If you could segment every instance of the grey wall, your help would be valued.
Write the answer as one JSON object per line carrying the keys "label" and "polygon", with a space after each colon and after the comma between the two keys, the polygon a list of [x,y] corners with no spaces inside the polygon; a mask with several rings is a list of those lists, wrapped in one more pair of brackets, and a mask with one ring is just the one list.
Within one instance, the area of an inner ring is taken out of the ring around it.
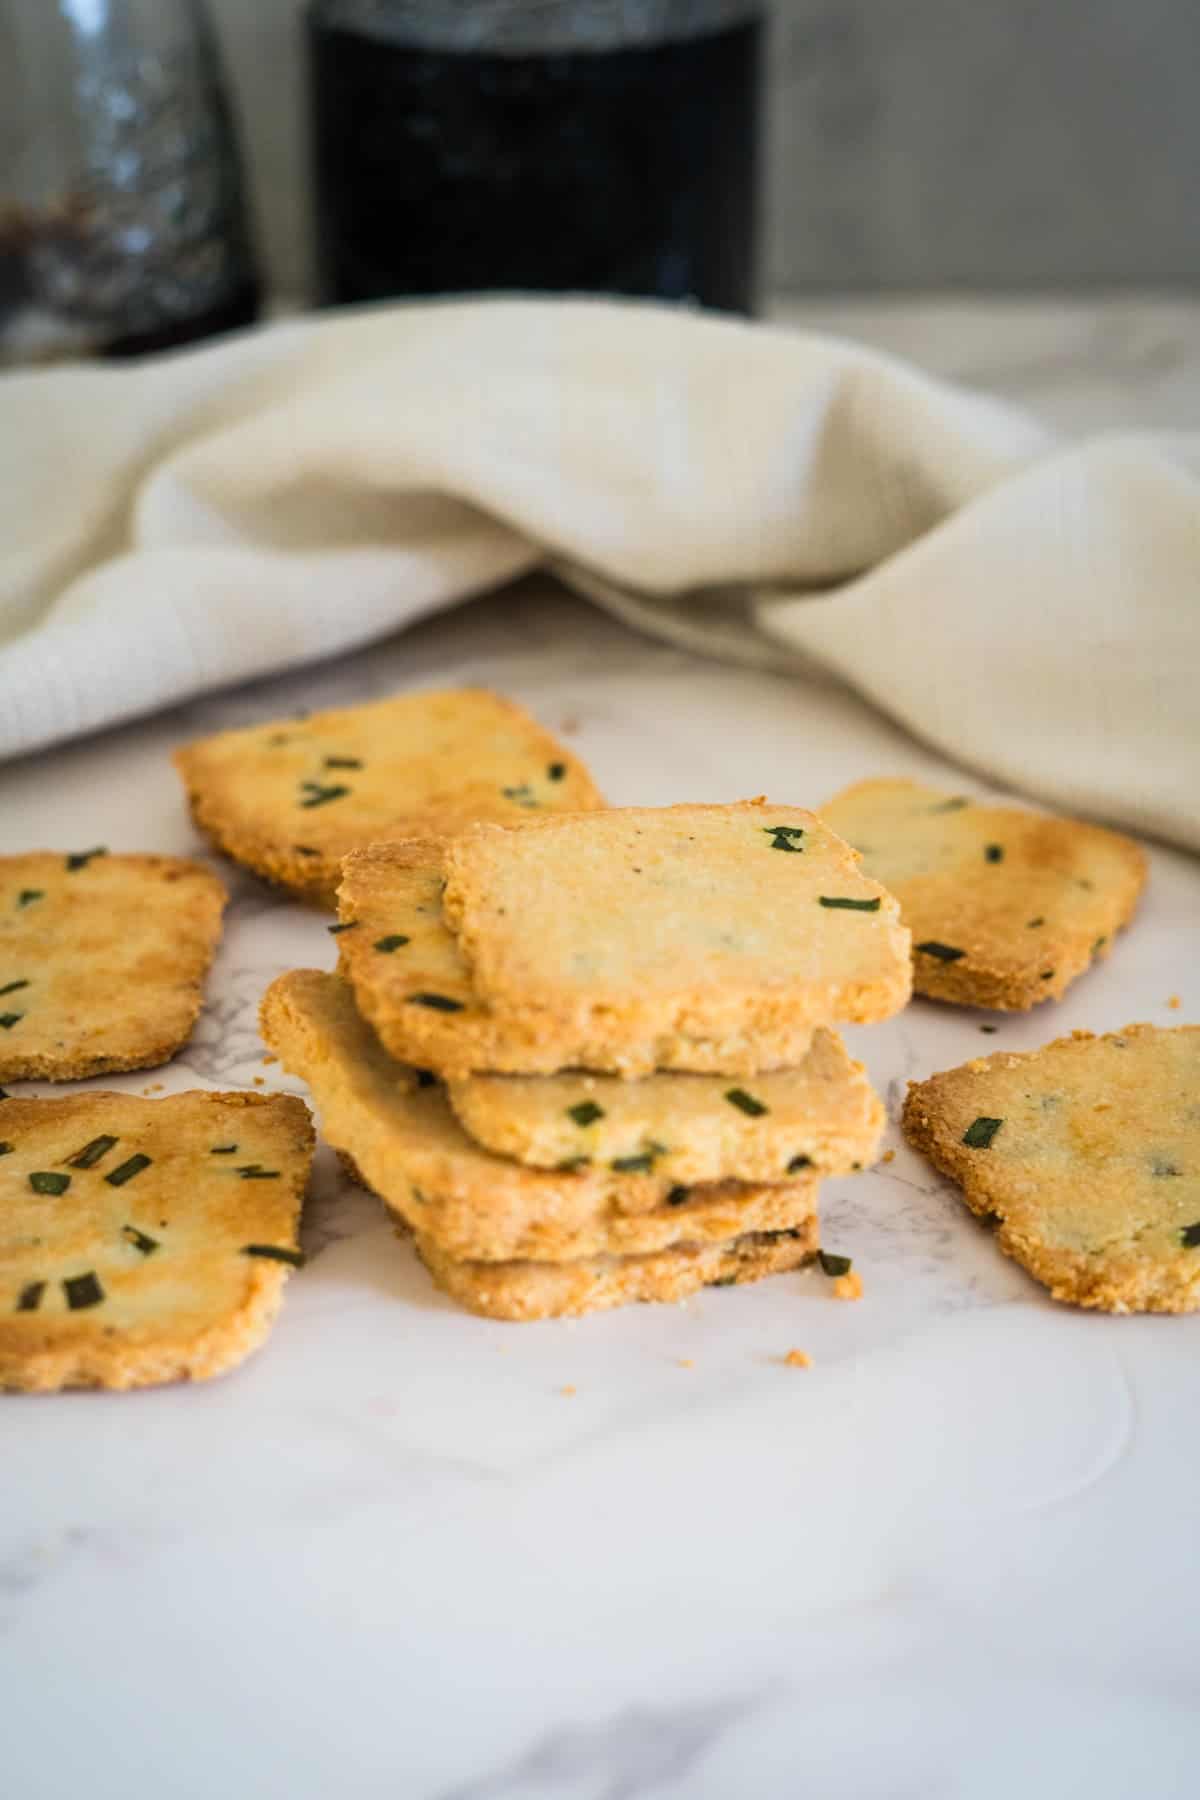
{"label": "grey wall", "polygon": [[[765,233],[768,282],[776,288],[1148,284],[1200,281],[1200,0],[777,0],[769,73]],[[264,247],[275,285],[295,294],[307,283],[308,250],[301,0],[211,0],[241,107]]]}

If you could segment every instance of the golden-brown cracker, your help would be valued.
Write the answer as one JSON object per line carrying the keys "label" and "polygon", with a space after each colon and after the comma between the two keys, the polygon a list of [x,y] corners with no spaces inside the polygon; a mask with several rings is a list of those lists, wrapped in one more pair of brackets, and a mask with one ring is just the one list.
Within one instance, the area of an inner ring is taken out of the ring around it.
{"label": "golden-brown cracker", "polygon": [[968,1205],[995,1225],[998,1244],[1063,1301],[1114,1312],[1180,1312],[1200,1309],[1200,1026],[1160,1029],[1142,1023],[1099,1038],[1081,1031],[1027,1054],[996,1054],[911,1085],[901,1122],[909,1142],[961,1185]]}
{"label": "golden-brown cracker", "polygon": [[293,971],[274,982],[262,1001],[262,1033],[285,1067],[307,1082],[320,1112],[322,1136],[353,1161],[362,1178],[402,1220],[452,1258],[495,1261],[528,1258],[546,1261],[654,1250],[684,1240],[726,1239],[751,1230],[789,1227],[815,1206],[817,1181],[810,1172],[767,1185],[731,1182],[683,1186],[653,1173],[603,1170],[535,1170],[490,1154],[463,1133],[441,1087],[391,1059],[356,1011],[348,986],[338,978],[312,971]]}
{"label": "golden-brown cracker", "polygon": [[0,1079],[74,1079],[106,1072],[156,1066],[168,1060],[187,1041],[200,1008],[203,982],[219,940],[226,891],[215,875],[192,860],[148,855],[112,855],[95,850],[76,853],[37,852],[0,858]]}
{"label": "golden-brown cracker", "polygon": [[808,1167],[823,1175],[849,1172],[873,1161],[885,1114],[861,1064],[850,1059],[838,1034],[819,1027],[806,1057],[795,1069],[767,1072],[735,1081],[719,1076],[659,1072],[636,1081],[578,1071],[546,1076],[475,1075],[447,1085],[450,1102],[467,1133],[493,1151],[536,1167],[557,1167],[583,1159],[593,1167],[613,1168],[648,1161],[658,1174],[677,1182],[783,1180]]}
{"label": "golden-brown cracker", "polygon": [[339,938],[339,966],[353,985],[358,1005],[395,1057],[453,1078],[479,1070],[537,1074],[578,1065],[638,1077],[659,1068],[739,1073],[763,1068],[793,1066],[805,1057],[811,1042],[813,1026],[784,1019],[755,1034],[734,1018],[719,1035],[696,1035],[679,1028],[632,1038],[623,1018],[592,1017],[585,1028],[536,1015],[498,1017],[476,997],[457,941],[441,919],[442,843],[417,842],[375,846],[348,857],[338,900],[343,927]]}
{"label": "golden-brown cracker", "polygon": [[787,1230],[749,1234],[719,1243],[683,1245],[646,1255],[606,1256],[554,1264],[525,1261],[489,1263],[454,1260],[419,1233],[415,1238],[416,1249],[437,1285],[468,1310],[486,1317],[515,1321],[579,1315],[636,1302],[680,1300],[707,1286],[732,1286],[805,1266],[813,1260],[820,1245],[816,1213]]}
{"label": "golden-brown cracker", "polygon": [[1100,827],[982,803],[903,779],[864,780],[842,792],[821,809],[821,817],[862,852],[865,869],[895,893],[913,938],[914,991],[948,1002],[1023,1011],[1046,999],[1057,998],[1095,959],[1109,956],[1115,935],[1132,915],[1145,880],[1147,859],[1133,840]]}
{"label": "golden-brown cracker", "polygon": [[174,753],[195,822],[219,848],[260,875],[317,904],[333,906],[343,856],[370,842],[449,832],[474,819],[523,820],[540,812],[598,808],[601,798],[585,766],[519,706],[485,689],[405,693],[384,701],[226,732],[181,747]]}
{"label": "golden-brown cracker", "polygon": [[887,1017],[906,1002],[910,989],[909,942],[891,895],[859,872],[857,856],[809,811],[756,801],[725,805],[627,809],[534,822],[518,833],[491,824],[470,827],[446,845],[443,916],[458,938],[476,994],[499,1015],[621,1027],[628,1035],[754,1033],[786,1024],[811,1027],[838,1019],[869,1021]]}
{"label": "golden-brown cracker", "polygon": [[10,1099],[0,1104],[0,1387],[34,1392],[73,1387],[126,1388],[214,1376],[234,1366],[264,1339],[280,1303],[290,1265],[299,1260],[295,1235],[315,1142],[306,1106],[294,1098],[243,1093],[190,1092],[152,1101],[107,1091],[44,1099]]}

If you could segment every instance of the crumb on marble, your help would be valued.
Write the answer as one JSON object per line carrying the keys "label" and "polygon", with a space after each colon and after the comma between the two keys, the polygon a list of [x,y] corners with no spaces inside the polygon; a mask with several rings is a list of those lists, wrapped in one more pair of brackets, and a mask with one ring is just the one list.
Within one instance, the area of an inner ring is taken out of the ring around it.
{"label": "crumb on marble", "polygon": [[687,1369],[692,1369],[696,1366],[693,1358],[680,1358],[678,1361],[678,1366]]}
{"label": "crumb on marble", "polygon": [[565,1385],[560,1390],[561,1395],[565,1397],[575,1397],[577,1390],[574,1385]]}
{"label": "crumb on marble", "polygon": [[1172,994],[1165,1003],[1170,1010],[1179,1010],[1182,1004],[1181,997],[1177,994]]}
{"label": "crumb on marble", "polygon": [[852,1270],[836,1278],[832,1285],[832,1296],[839,1300],[859,1300],[863,1293],[863,1283],[860,1275],[856,1270]]}
{"label": "crumb on marble", "polygon": [[261,1060],[263,1066],[269,1066],[277,1063],[278,1059],[275,1055],[267,1053],[263,1056]]}
{"label": "crumb on marble", "polygon": [[880,1159],[882,1164],[887,1165],[894,1161],[896,1153],[894,1149],[888,1149]]}
{"label": "crumb on marble", "polygon": [[559,728],[560,732],[566,735],[574,735],[579,731],[580,721],[576,715],[567,715],[560,723]]}
{"label": "crumb on marble", "polygon": [[812,1358],[805,1352],[797,1348],[792,1348],[783,1359],[785,1366],[806,1369],[812,1367]]}
{"label": "crumb on marble", "polygon": [[260,1087],[265,1086],[265,1078],[256,1075],[253,1080],[255,1086]]}

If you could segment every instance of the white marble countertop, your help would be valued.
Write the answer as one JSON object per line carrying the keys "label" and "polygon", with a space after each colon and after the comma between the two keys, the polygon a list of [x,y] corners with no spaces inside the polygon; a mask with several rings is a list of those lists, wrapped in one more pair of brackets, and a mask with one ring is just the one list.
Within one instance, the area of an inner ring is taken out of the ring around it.
{"label": "white marble countertop", "polygon": [[[891,1163],[824,1188],[825,1243],[853,1254],[867,1290],[860,1304],[838,1304],[817,1271],[570,1323],[512,1326],[470,1318],[439,1296],[372,1198],[348,1186],[322,1150],[303,1232],[309,1256],[266,1348],[230,1377],[194,1388],[8,1400],[0,1411],[0,1668],[5,1796],[451,1800],[655,1800],[842,1793],[860,1800],[1193,1794],[1200,1751],[1195,1319],[1100,1318],[1057,1307],[991,1244],[949,1187],[900,1143],[893,1119],[907,1079],[997,1048],[1027,1048],[1069,1029],[1200,1018],[1200,868],[1158,849],[1145,907],[1115,956],[1049,1007],[980,1036],[981,1016],[918,1002],[892,1023],[848,1034],[889,1102]],[[732,799],[759,792],[806,804],[869,772],[913,773],[979,790],[831,684],[721,667],[639,638],[579,602],[529,583],[333,664],[209,700],[0,771],[0,847],[197,850],[166,752],[196,733],[420,684],[484,681],[517,697],[572,740],[614,802]],[[1053,308],[803,308],[804,320],[866,336],[1035,404],[1065,427],[1183,422],[1200,389],[1196,309],[1116,302],[1116,310]],[[256,999],[275,972],[335,960],[323,921],[228,870],[235,899],[194,1043],[167,1069],[108,1081],[129,1089],[296,1084],[261,1062]],[[792,1346],[813,1357],[808,1371],[784,1366]]]}

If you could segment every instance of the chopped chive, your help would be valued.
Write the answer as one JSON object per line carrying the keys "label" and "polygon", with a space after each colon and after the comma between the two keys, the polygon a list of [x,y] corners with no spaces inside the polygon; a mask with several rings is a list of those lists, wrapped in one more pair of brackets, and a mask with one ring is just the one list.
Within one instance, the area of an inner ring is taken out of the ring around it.
{"label": "chopped chive", "polygon": [[293,845],[292,847],[295,854],[306,857],[311,857],[320,855],[320,851],[314,847],[303,845]]}
{"label": "chopped chive", "polygon": [[332,769],[362,769],[364,765],[360,759],[354,757],[338,756],[326,756],[324,760],[324,767]]}
{"label": "chopped chive", "polygon": [[418,1088],[428,1088],[437,1084],[437,1077],[433,1072],[423,1069],[415,1069]]}
{"label": "chopped chive", "polygon": [[805,1154],[798,1154],[789,1161],[786,1167],[786,1173],[795,1173],[813,1166],[811,1157]]}
{"label": "chopped chive", "polygon": [[848,897],[828,896],[821,895],[818,902],[823,908],[853,910],[865,912],[876,912],[880,910],[881,902],[880,896],[870,899],[857,899]]}
{"label": "chopped chive", "polygon": [[561,762],[556,762],[549,765],[547,771],[547,776],[550,781],[554,782],[558,782],[564,779],[566,772],[566,765]]}
{"label": "chopped chive", "polygon": [[984,853],[985,860],[989,863],[998,863],[1004,859],[1004,850],[1002,845],[993,843],[986,845]]}
{"label": "chopped chive", "polygon": [[65,1192],[71,1183],[71,1176],[53,1171],[34,1171],[29,1176],[29,1185],[35,1193],[58,1196]]}
{"label": "chopped chive", "polygon": [[969,801],[966,797],[956,796],[927,808],[927,812],[932,815],[939,814],[944,814],[963,809],[969,805]]}
{"label": "chopped chive", "polygon": [[1181,1229],[1180,1236],[1183,1247],[1193,1248],[1200,1247],[1200,1220]]}
{"label": "chopped chive", "polygon": [[407,935],[397,933],[386,936],[374,942],[373,948],[378,952],[389,954],[406,945],[411,941]]}
{"label": "chopped chive", "polygon": [[66,869],[70,872],[76,871],[86,867],[91,860],[107,854],[107,848],[102,846],[80,853],[70,853],[66,859]]}
{"label": "chopped chive", "polygon": [[62,1285],[69,1310],[81,1310],[101,1303],[105,1297],[104,1289],[94,1272],[90,1271],[82,1275],[64,1279]]}
{"label": "chopped chive", "polygon": [[1040,978],[1043,981],[1048,981],[1054,978],[1055,970],[1051,969],[1041,973]]}
{"label": "chopped chive", "polygon": [[279,1261],[297,1268],[303,1267],[305,1260],[304,1254],[298,1249],[280,1246],[253,1244],[242,1247],[242,1253],[249,1256]]}
{"label": "chopped chive", "polygon": [[765,1104],[742,1088],[736,1087],[725,1092],[724,1099],[749,1117],[758,1117],[767,1114],[770,1109]]}
{"label": "chopped chive", "polygon": [[737,1284],[737,1275],[727,1275],[715,1279],[706,1285],[716,1288],[726,1288]]}
{"label": "chopped chive", "polygon": [[448,1013],[464,1010],[464,1003],[446,996],[434,993],[417,993],[408,996],[408,1003],[420,1005],[435,1010]]}
{"label": "chopped chive", "polygon": [[979,1115],[969,1126],[962,1139],[962,1144],[972,1148],[989,1148],[996,1134],[1004,1123],[1003,1119]]}
{"label": "chopped chive", "polygon": [[8,1030],[12,1029],[25,1015],[21,1013],[5,1012],[7,1013],[0,1013],[0,1028]]}
{"label": "chopped chive", "polygon": [[91,1168],[119,1142],[117,1136],[103,1135],[92,1140],[73,1156],[66,1159],[69,1166],[80,1168]]}
{"label": "chopped chive", "polygon": [[256,1179],[268,1179],[279,1178],[281,1171],[265,1169],[258,1163],[236,1167],[234,1171],[239,1178],[247,1180]]}
{"label": "chopped chive", "polygon": [[327,931],[332,935],[337,935],[357,927],[358,921],[349,921],[347,922],[341,922],[327,926]]}
{"label": "chopped chive", "polygon": [[995,1025],[991,1024],[984,1024],[979,1027],[981,1033],[988,1034],[995,1034],[999,1028]]}
{"label": "chopped chive", "polygon": [[326,786],[310,781],[305,781],[300,784],[304,797],[297,802],[301,809],[311,809],[348,795],[351,791],[349,787],[341,784]]}
{"label": "chopped chive", "polygon": [[604,1109],[591,1100],[584,1100],[566,1109],[567,1116],[571,1118],[575,1124],[581,1127],[585,1127],[605,1117]]}
{"label": "chopped chive", "polygon": [[781,825],[761,828],[764,834],[772,838],[770,849],[796,853],[803,853],[803,846],[798,840],[804,836],[804,828]]}
{"label": "chopped chive", "polygon": [[847,1256],[819,1250],[817,1259],[823,1272],[827,1277],[836,1278],[849,1273],[852,1267],[852,1259]]}
{"label": "chopped chive", "polygon": [[0,995],[7,994],[27,987],[31,984],[27,978],[22,978],[12,981],[4,986],[0,986]]}
{"label": "chopped chive", "polygon": [[238,1147],[237,1143],[233,1143],[220,1146],[212,1147],[209,1154],[222,1155],[236,1153]]}
{"label": "chopped chive", "polygon": [[501,788],[502,795],[519,805],[526,808],[536,808],[539,803],[527,783],[514,787]]}
{"label": "chopped chive", "polygon": [[26,1285],[21,1291],[18,1298],[15,1310],[19,1312],[38,1310],[46,1285],[45,1281],[35,1281]]}
{"label": "chopped chive", "polygon": [[138,1152],[121,1164],[104,1178],[109,1185],[118,1186],[124,1185],[152,1163],[152,1158]]}
{"label": "chopped chive", "polygon": [[15,1146],[10,1142],[4,1141],[0,1143],[0,1156],[14,1152]]}
{"label": "chopped chive", "polygon": [[666,1205],[677,1206],[684,1204],[689,1199],[690,1189],[685,1185],[676,1185],[669,1190],[666,1199]]}
{"label": "chopped chive", "polygon": [[1045,922],[1044,916],[1040,915],[1027,921],[1027,928],[1032,929],[1041,927]]}
{"label": "chopped chive", "polygon": [[1091,953],[1094,957],[1107,942],[1107,935],[1102,935],[1093,944]]}
{"label": "chopped chive", "polygon": [[557,1172],[577,1172],[581,1169],[590,1166],[591,1158],[586,1155],[581,1155],[566,1159],[555,1166]]}
{"label": "chopped chive", "polygon": [[1170,1178],[1182,1176],[1183,1172],[1178,1166],[1169,1161],[1161,1159],[1155,1159],[1152,1164],[1152,1173],[1155,1178]]}
{"label": "chopped chive", "polygon": [[640,1154],[614,1159],[609,1166],[614,1172],[623,1173],[649,1173],[652,1169],[655,1158],[653,1152],[646,1152]]}
{"label": "chopped chive", "polygon": [[139,1251],[146,1256],[151,1255],[159,1247],[159,1241],[150,1236],[131,1225],[127,1225],[122,1228],[122,1235]]}
{"label": "chopped chive", "polygon": [[17,910],[21,909],[44,897],[44,890],[28,888],[20,891],[17,900]]}
{"label": "chopped chive", "polygon": [[946,945],[935,940],[929,940],[915,946],[917,951],[934,957],[941,961],[952,962],[961,958],[966,954],[963,949]]}

